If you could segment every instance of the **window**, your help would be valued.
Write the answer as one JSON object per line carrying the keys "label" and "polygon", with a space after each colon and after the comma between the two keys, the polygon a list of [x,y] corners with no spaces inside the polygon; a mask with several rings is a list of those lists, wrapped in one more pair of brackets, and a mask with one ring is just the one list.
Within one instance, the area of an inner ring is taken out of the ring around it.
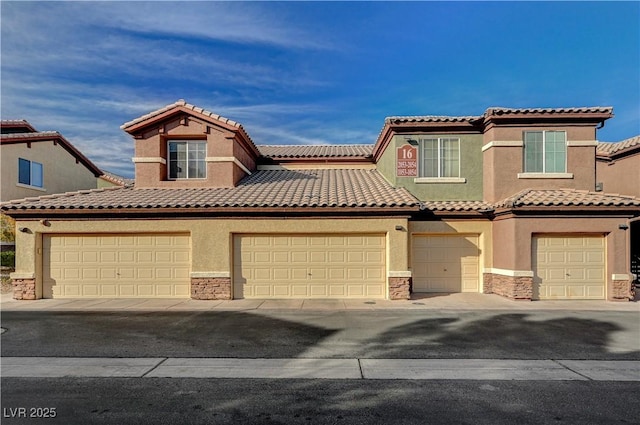
{"label": "window", "polygon": [[562,173],[566,172],[566,133],[563,131],[529,131],[524,133],[524,173]]}
{"label": "window", "polygon": [[31,186],[42,188],[43,186],[43,165],[37,162],[31,161],[21,158],[19,158],[18,165],[18,183],[26,185]]}
{"label": "window", "polygon": [[421,146],[420,176],[434,178],[456,178],[460,177],[460,140],[457,138],[433,138],[431,139],[421,139]]}
{"label": "window", "polygon": [[169,149],[169,159],[168,163],[169,169],[169,179],[201,179],[206,177],[206,142],[202,141],[169,141],[168,145]]}

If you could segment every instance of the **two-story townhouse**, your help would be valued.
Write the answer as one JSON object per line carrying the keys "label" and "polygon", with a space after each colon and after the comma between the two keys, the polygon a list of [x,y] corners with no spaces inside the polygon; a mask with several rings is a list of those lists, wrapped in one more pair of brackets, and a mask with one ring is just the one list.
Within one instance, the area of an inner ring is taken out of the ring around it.
{"label": "two-story townhouse", "polygon": [[24,120],[1,120],[0,125],[0,143],[2,178],[0,190],[0,200],[5,201],[80,190],[85,189],[95,189],[97,185],[97,178],[103,174],[101,170],[59,133],[55,131],[38,131],[28,122]]}
{"label": "two-story townhouse", "polygon": [[[618,142],[601,142],[597,144],[596,171],[597,190],[640,198],[640,135]],[[640,219],[630,220],[630,245],[631,271],[636,277],[636,284],[640,284]]]}
{"label": "two-story townhouse", "polygon": [[451,117],[388,117],[374,146],[256,146],[240,124],[180,100],[121,126],[135,139],[136,186],[104,189],[3,204],[2,209],[18,220],[18,264],[13,278],[16,298],[67,297],[189,297],[200,299],[267,298],[312,298],[409,299],[411,292],[492,292],[514,299],[631,299],[628,257],[623,254],[629,235],[621,226],[640,213],[640,199],[595,192],[595,127],[613,115],[610,108],[555,109],[536,110],[492,108],[479,116]]}

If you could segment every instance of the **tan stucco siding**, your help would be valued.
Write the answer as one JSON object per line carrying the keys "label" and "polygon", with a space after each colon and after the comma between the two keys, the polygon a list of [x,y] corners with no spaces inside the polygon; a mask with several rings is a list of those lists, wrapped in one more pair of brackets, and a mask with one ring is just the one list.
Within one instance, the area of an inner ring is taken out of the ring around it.
{"label": "tan stucco siding", "polygon": [[596,182],[603,182],[603,191],[607,193],[614,193],[631,196],[640,197],[640,152],[621,158],[612,161],[608,161],[596,160]]}
{"label": "tan stucco siding", "polygon": [[608,299],[612,296],[611,290],[612,274],[629,274],[629,257],[627,251],[628,238],[627,231],[619,229],[617,225],[626,223],[625,218],[605,218],[553,217],[536,216],[532,217],[509,218],[493,221],[493,241],[494,245],[493,258],[493,268],[517,271],[532,271],[532,239],[535,235],[542,234],[549,235],[553,234],[564,235],[604,235],[606,251],[606,274],[608,285]]}
{"label": "tan stucco siding", "polygon": [[[196,187],[232,187],[247,173],[233,162],[234,158],[250,171],[256,167],[252,156],[240,145],[233,132],[189,118],[181,117],[171,119],[145,132],[135,141],[136,187],[152,187],[173,188]],[[206,141],[207,173],[205,179],[190,179],[168,180],[168,142],[173,139],[197,140]]]}
{"label": "tan stucco siding", "polygon": [[407,218],[377,218],[373,219],[347,218],[331,219],[262,219],[170,220],[67,220],[63,221],[51,220],[45,225],[38,221],[18,221],[17,226],[27,228],[28,232],[16,232],[16,273],[35,274],[41,286],[41,246],[43,234],[154,233],[187,233],[191,235],[192,251],[191,272],[231,272],[233,263],[232,252],[233,235],[241,233],[264,234],[322,234],[377,233],[386,235],[387,245],[386,256],[387,271],[408,271],[408,231],[395,229],[397,225],[407,230],[408,224]]}
{"label": "tan stucco siding", "polygon": [[[26,143],[8,144],[2,145],[1,163],[2,177],[1,197],[2,201],[47,195],[57,193],[97,188],[97,179],[95,175],[60,145],[54,145],[53,141],[45,141],[41,142],[31,142],[30,149]],[[32,188],[18,185],[18,158],[37,162],[43,164],[43,188]]]}
{"label": "tan stucco siding", "polygon": [[[484,184],[484,197],[486,201],[493,202],[503,199],[525,189],[551,189],[568,188],[593,191],[595,187],[595,146],[571,146],[572,142],[595,142],[595,131],[593,127],[549,126],[531,126],[529,127],[493,127],[484,134],[484,151],[482,155],[485,163]],[[500,146],[499,143],[512,142],[523,142],[523,135],[524,131],[565,131],[568,145],[566,149],[566,174],[573,174],[564,178],[522,178],[517,175],[524,173],[524,146]],[[494,146],[488,148],[492,142]]]}

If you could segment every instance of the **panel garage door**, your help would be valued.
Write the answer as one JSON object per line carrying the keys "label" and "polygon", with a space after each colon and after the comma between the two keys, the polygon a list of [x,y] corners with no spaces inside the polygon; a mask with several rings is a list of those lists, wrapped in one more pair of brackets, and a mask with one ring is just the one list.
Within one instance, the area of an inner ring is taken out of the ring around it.
{"label": "panel garage door", "polygon": [[330,235],[235,235],[234,240],[234,298],[382,298],[386,296],[385,235]]}
{"label": "panel garage door", "polygon": [[412,260],[413,292],[479,292],[479,258],[478,235],[414,235],[412,239]]}
{"label": "panel garage door", "polygon": [[605,299],[605,249],[604,236],[558,235],[540,235],[534,236],[532,249],[534,273],[534,299]]}
{"label": "panel garage door", "polygon": [[191,252],[189,235],[163,234],[129,234],[125,235],[48,235],[43,238],[43,298],[49,298],[188,298],[190,294],[190,276]]}

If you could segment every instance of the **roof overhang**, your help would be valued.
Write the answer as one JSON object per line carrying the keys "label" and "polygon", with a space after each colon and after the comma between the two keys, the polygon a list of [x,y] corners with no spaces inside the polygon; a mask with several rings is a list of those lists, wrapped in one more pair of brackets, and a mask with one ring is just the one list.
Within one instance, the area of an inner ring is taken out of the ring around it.
{"label": "roof overhang", "polygon": [[60,134],[56,132],[37,132],[35,133],[27,133],[3,134],[0,142],[2,145],[25,144],[43,142],[52,142],[61,146],[69,153],[76,158],[77,162],[81,163],[94,174],[95,178],[100,176],[104,173],[99,168],[68,141]]}

